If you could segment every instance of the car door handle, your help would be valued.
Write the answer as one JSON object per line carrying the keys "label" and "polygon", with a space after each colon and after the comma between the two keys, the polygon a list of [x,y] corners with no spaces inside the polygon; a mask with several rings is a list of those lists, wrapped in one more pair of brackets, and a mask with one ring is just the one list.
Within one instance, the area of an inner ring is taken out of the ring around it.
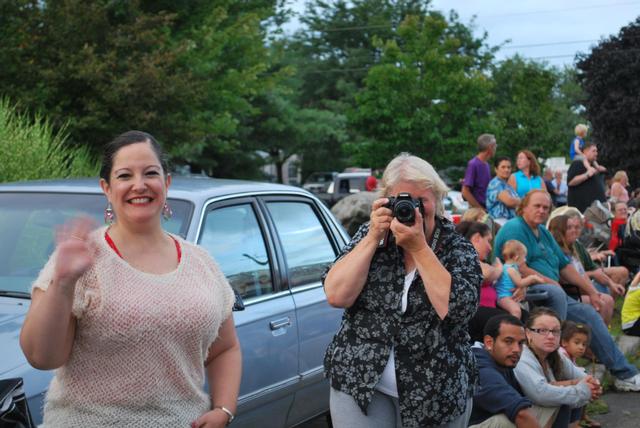
{"label": "car door handle", "polygon": [[277,330],[281,328],[287,327],[291,325],[291,321],[289,317],[285,317],[280,319],[274,320],[269,323],[271,331],[272,330]]}

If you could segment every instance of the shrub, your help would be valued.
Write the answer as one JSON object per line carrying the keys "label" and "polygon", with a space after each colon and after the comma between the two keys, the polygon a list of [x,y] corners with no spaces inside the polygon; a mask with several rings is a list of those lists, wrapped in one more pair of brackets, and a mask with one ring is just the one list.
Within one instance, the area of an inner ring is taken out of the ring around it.
{"label": "shrub", "polygon": [[27,114],[19,113],[13,105],[6,99],[0,99],[0,182],[73,177],[78,176],[95,176],[99,173],[97,163],[90,155],[89,151],[84,147],[72,147],[67,142],[67,134],[65,128],[55,131],[47,119],[39,115],[32,119]]}

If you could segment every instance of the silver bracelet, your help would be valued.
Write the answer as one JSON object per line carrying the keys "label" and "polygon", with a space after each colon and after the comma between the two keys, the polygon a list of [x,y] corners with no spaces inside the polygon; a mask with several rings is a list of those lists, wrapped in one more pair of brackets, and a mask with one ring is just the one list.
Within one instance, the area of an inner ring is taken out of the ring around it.
{"label": "silver bracelet", "polygon": [[231,424],[235,417],[235,416],[230,410],[223,406],[215,406],[214,409],[219,409],[225,413],[226,413],[228,417],[227,426]]}

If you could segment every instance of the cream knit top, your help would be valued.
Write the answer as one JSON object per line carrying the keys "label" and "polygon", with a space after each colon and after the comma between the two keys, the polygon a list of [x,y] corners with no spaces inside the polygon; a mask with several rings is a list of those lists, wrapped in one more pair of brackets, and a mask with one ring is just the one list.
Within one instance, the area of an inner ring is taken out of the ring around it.
{"label": "cream knit top", "polygon": [[[176,237],[182,249],[182,257],[177,269],[170,273],[158,275],[141,272],[132,267],[109,247],[104,238],[105,228],[101,228],[91,234],[90,239],[95,246],[95,263],[77,282],[73,304],[73,313],[77,319],[77,329],[71,354],[67,363],[56,371],[46,397],[44,423],[45,428],[102,427],[188,427],[190,423],[210,409],[210,399],[203,389],[205,377],[204,363],[210,346],[216,338],[221,323],[230,316],[234,300],[234,294],[222,272],[205,250]],[[56,255],[55,251],[33,286],[46,290],[52,279]]]}

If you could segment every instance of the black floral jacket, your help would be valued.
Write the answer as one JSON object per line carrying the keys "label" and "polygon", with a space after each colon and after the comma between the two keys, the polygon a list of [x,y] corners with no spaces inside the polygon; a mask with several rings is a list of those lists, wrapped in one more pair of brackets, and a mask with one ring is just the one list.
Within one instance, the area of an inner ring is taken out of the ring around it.
{"label": "black floral jacket", "polygon": [[[437,218],[441,232],[434,252],[452,277],[448,315],[442,321],[432,306],[424,289],[423,283],[418,273],[410,287],[406,313],[401,313],[401,300],[405,275],[402,251],[391,239],[387,247],[378,249],[373,257],[366,284],[353,306],[345,310],[340,328],[327,349],[324,361],[325,371],[333,388],[351,395],[365,413],[394,345],[395,350],[396,376],[403,427],[439,426],[454,419],[464,412],[468,397],[472,394],[477,378],[477,371],[466,326],[477,309],[482,275],[477,254],[472,245],[455,231],[451,222]],[[367,222],[357,232],[338,259],[353,249],[367,234],[369,227]]]}

